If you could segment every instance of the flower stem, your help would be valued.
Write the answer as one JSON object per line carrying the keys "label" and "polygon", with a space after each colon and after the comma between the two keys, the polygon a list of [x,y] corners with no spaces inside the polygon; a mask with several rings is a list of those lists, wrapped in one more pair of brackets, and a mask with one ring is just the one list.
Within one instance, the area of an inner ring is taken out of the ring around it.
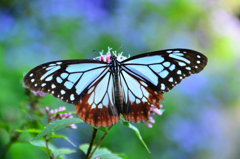
{"label": "flower stem", "polygon": [[[89,157],[90,159],[100,144],[107,134],[106,131],[98,142],[97,144],[90,155]],[[107,129],[110,130],[111,129],[113,125],[112,125]]]}
{"label": "flower stem", "polygon": [[96,137],[96,134],[98,130],[99,129],[93,128],[93,131],[92,136],[88,150],[85,158],[86,159],[91,158],[89,156],[92,149],[93,143]]}

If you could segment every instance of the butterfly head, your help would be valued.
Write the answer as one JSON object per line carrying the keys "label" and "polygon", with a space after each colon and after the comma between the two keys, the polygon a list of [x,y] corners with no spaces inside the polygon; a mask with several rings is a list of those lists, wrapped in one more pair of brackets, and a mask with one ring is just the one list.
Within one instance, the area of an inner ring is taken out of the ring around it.
{"label": "butterfly head", "polygon": [[117,56],[116,55],[112,55],[110,58],[111,61],[113,61],[117,60]]}
{"label": "butterfly head", "polygon": [[104,52],[103,49],[100,53],[99,51],[100,54],[101,55],[95,58],[93,58],[94,60],[98,59],[99,61],[103,61],[109,63],[113,60],[116,60],[121,62],[122,61],[130,57],[131,56],[127,57],[126,57],[122,55],[123,53],[124,52],[118,53],[116,52],[118,51],[112,51],[112,48],[108,47],[108,50],[106,54],[104,56]]}

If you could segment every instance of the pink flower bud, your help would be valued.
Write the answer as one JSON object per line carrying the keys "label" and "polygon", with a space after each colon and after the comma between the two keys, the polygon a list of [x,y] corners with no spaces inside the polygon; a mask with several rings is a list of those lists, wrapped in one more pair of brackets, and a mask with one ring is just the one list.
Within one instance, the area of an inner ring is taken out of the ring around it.
{"label": "pink flower bud", "polygon": [[49,112],[49,107],[47,107],[49,106],[45,107],[46,112]]}

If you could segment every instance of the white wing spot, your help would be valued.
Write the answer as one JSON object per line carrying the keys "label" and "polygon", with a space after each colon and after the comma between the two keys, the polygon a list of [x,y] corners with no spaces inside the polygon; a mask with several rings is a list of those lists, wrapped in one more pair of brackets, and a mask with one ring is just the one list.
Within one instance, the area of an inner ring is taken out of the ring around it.
{"label": "white wing spot", "polygon": [[57,64],[53,63],[51,64],[48,65],[50,66],[55,66]]}
{"label": "white wing spot", "polygon": [[96,108],[96,105],[94,104],[91,106],[91,110],[92,109]]}
{"label": "white wing spot", "polygon": [[56,88],[56,85],[53,84],[51,85],[52,89]]}
{"label": "white wing spot", "polygon": [[165,84],[162,83],[161,86],[161,90],[165,90]]}
{"label": "white wing spot", "polygon": [[62,73],[60,76],[64,79],[69,75],[66,73]]}
{"label": "white wing spot", "polygon": [[62,63],[63,62],[58,62],[55,64],[61,65]]}
{"label": "white wing spot", "polygon": [[73,87],[73,83],[72,83],[68,81],[67,80],[64,84],[64,85],[67,89],[71,89]]}
{"label": "white wing spot", "polygon": [[182,73],[181,70],[178,70],[177,73],[179,75]]}
{"label": "white wing spot", "polygon": [[163,78],[168,77],[166,76],[170,73],[166,70],[163,71],[158,74]]}
{"label": "white wing spot", "polygon": [[169,57],[170,57],[177,60],[183,61],[189,64],[191,63],[187,58],[181,57],[174,54],[170,54]]}
{"label": "white wing spot", "polygon": [[52,80],[52,76],[50,76],[44,80],[48,81],[51,81]]}
{"label": "white wing spot", "polygon": [[186,70],[191,70],[191,67],[186,67]]}
{"label": "white wing spot", "polygon": [[38,84],[33,85],[36,87],[37,85]]}
{"label": "white wing spot", "polygon": [[201,58],[201,56],[199,55],[197,55],[197,58]]}
{"label": "white wing spot", "polygon": [[65,92],[64,90],[61,90],[61,93],[62,95],[66,93]]}
{"label": "white wing spot", "polygon": [[52,69],[46,72],[40,79],[41,80],[42,80],[51,74],[55,72],[61,68],[60,66],[57,66]]}
{"label": "white wing spot", "polygon": [[36,79],[31,79],[31,82],[34,82],[35,80]]}
{"label": "white wing spot", "polygon": [[60,98],[63,99],[63,97]]}
{"label": "white wing spot", "polygon": [[172,53],[172,50],[168,50],[165,52],[169,53]]}
{"label": "white wing spot", "polygon": [[33,73],[32,73],[28,76],[32,77],[33,75]]}
{"label": "white wing spot", "polygon": [[44,70],[48,70],[46,71],[53,69],[55,67],[52,66],[50,67],[48,67]]}
{"label": "white wing spot", "polygon": [[180,79],[182,79],[182,76],[179,76]]}
{"label": "white wing spot", "polygon": [[46,83],[42,83],[41,87],[42,85],[42,87],[46,86]]}
{"label": "white wing spot", "polygon": [[54,94],[54,91],[50,92],[53,94]]}
{"label": "white wing spot", "polygon": [[89,98],[88,101],[88,103],[91,103],[89,104],[93,103],[95,93],[93,92]]}
{"label": "white wing spot", "polygon": [[201,61],[197,60],[197,64],[200,64],[200,62]]}
{"label": "white wing spot", "polygon": [[141,89],[144,96],[147,97],[149,96],[149,92],[142,86],[141,85]]}
{"label": "white wing spot", "polygon": [[170,62],[164,62],[163,64],[165,67],[169,67],[170,66]]}
{"label": "white wing spot", "polygon": [[61,95],[56,96],[59,98],[60,96]]}
{"label": "white wing spot", "polygon": [[173,82],[173,78],[171,78],[173,77],[169,78],[169,82]]}
{"label": "white wing spot", "polygon": [[101,105],[100,103],[98,106],[99,109],[102,109],[103,107],[102,103]]}
{"label": "white wing spot", "polygon": [[179,53],[180,51],[179,50],[175,50],[175,51],[172,52],[174,53]]}
{"label": "white wing spot", "polygon": [[186,64],[182,62],[178,62],[179,66],[186,66]]}
{"label": "white wing spot", "polygon": [[70,97],[71,102],[72,101],[75,100],[74,94],[71,94]]}
{"label": "white wing spot", "polygon": [[59,77],[57,77],[56,80],[58,83],[62,83],[63,80]]}
{"label": "white wing spot", "polygon": [[172,64],[169,69],[169,70],[173,71],[175,69],[175,65],[173,64]]}
{"label": "white wing spot", "polygon": [[195,66],[196,70],[198,67],[199,66]]}
{"label": "white wing spot", "polygon": [[138,99],[136,99],[136,104],[139,104],[141,101]]}

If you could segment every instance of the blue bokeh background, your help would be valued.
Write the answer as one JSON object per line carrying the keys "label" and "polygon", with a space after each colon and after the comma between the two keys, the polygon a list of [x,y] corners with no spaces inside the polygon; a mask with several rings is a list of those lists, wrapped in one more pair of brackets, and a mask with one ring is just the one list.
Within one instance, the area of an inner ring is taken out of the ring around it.
{"label": "blue bokeh background", "polygon": [[[104,140],[101,146],[109,148],[112,152],[125,154],[129,158],[194,158],[203,159],[240,158],[239,148],[240,142],[240,96],[239,86],[240,78],[240,2],[236,0],[149,0],[130,1],[124,0],[93,0],[89,1],[79,0],[50,0],[46,1],[40,0],[31,1],[27,0],[0,0],[0,7],[0,122],[8,125],[12,131],[18,128],[23,122],[24,115],[21,104],[26,98],[22,84],[23,75],[37,65],[54,60],[92,58],[99,55],[91,50],[107,50],[108,46],[118,49],[124,43],[122,50],[126,56],[152,51],[170,48],[186,48],[196,50],[205,54],[209,60],[207,67],[199,74],[187,78],[178,86],[168,93],[164,94],[164,100],[163,104],[165,111],[162,116],[155,117],[156,121],[152,129],[140,123],[135,125],[139,128],[144,140],[149,147],[151,154],[148,153],[133,132],[117,123]],[[48,158],[44,151],[28,143],[27,139],[34,137],[22,133],[19,141],[12,144],[6,157],[11,159],[30,158]],[[67,135],[76,145],[89,143],[92,130],[88,124],[78,124],[78,130],[65,129],[55,133]],[[43,113],[45,105],[54,108],[64,105],[69,111],[74,110],[74,106],[65,103],[49,95],[40,102]],[[10,137],[4,127],[0,127],[0,151],[8,144]],[[74,149],[72,145],[61,139],[57,139],[52,142],[57,147],[67,147]],[[78,149],[74,154],[65,156],[65,158],[83,158],[83,153]]]}

